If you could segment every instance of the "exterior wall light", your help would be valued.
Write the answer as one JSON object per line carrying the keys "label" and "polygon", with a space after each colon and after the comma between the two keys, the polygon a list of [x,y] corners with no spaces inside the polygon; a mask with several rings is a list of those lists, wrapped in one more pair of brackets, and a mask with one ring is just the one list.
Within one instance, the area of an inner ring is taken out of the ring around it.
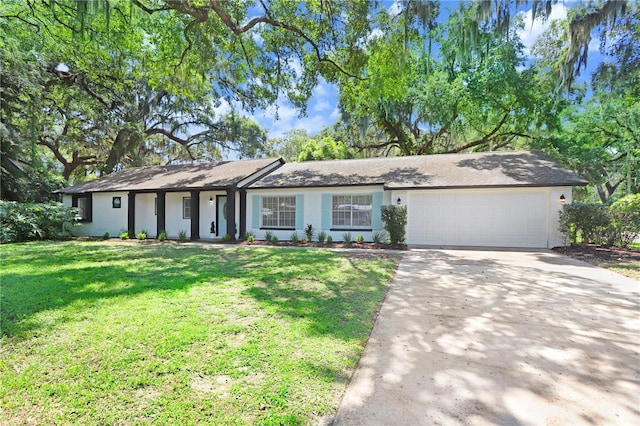
{"label": "exterior wall light", "polygon": [[559,198],[558,202],[559,202],[560,205],[565,205],[566,203],[566,198],[564,194],[562,194]]}
{"label": "exterior wall light", "polygon": [[402,201],[400,197],[398,197],[396,203],[398,204],[396,205],[401,205]]}
{"label": "exterior wall light", "polygon": [[209,199],[209,205],[213,205],[213,198],[212,195]]}

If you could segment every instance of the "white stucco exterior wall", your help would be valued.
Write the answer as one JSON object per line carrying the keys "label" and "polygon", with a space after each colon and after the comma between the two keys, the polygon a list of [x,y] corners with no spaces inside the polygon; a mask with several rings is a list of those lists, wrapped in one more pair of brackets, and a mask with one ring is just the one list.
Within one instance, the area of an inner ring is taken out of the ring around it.
{"label": "white stucco exterior wall", "polygon": [[136,235],[144,230],[149,238],[153,238],[157,237],[157,216],[155,213],[156,193],[138,193],[135,197],[135,217],[134,226]]}
{"label": "white stucco exterior wall", "polygon": [[548,218],[549,222],[548,227],[548,248],[559,247],[566,246],[569,242],[568,237],[563,234],[558,230],[559,220],[559,214],[562,210],[562,204],[560,204],[560,196],[564,195],[566,204],[572,203],[572,187],[555,187],[551,188],[548,188],[548,210],[549,214]]}
{"label": "white stucco exterior wall", "polygon": [[[108,232],[111,237],[117,237],[123,232],[127,230],[128,222],[128,193],[124,192],[107,192],[103,193],[92,193],[92,222],[83,222],[78,225],[73,227],[72,231],[73,235],[80,236],[101,236]],[[72,195],[65,194],[63,197],[63,204],[68,207],[72,207]],[[121,197],[121,208],[113,208],[112,202],[114,197]]]}
{"label": "white stucco exterior wall", "polygon": [[199,222],[200,238],[216,238],[215,234],[210,234],[211,222],[217,222],[216,213],[216,196],[227,194],[223,191],[202,191],[200,194],[200,215]]}
{"label": "white stucco exterior wall", "polygon": [[[335,187],[315,188],[262,189],[247,190],[247,209],[246,226],[247,232],[253,232],[258,240],[263,240],[267,231],[271,232],[280,240],[290,240],[293,230],[260,229],[260,226],[254,228],[253,223],[254,195],[265,196],[289,196],[304,195],[303,203],[304,209],[302,229],[296,231],[299,238],[303,238],[306,225],[311,224],[314,229],[314,242],[319,232],[323,231],[337,242],[342,241],[345,231],[334,231],[322,228],[322,194],[341,195],[354,195],[358,194],[367,195],[383,191],[383,186],[374,186]],[[371,231],[349,230],[353,239],[360,235],[364,237],[366,241],[371,241],[375,232],[380,229],[375,229]],[[388,197],[383,193],[383,204],[388,203]]]}
{"label": "white stucco exterior wall", "polygon": [[168,238],[178,238],[180,231],[185,231],[188,239],[191,235],[191,219],[187,219],[183,218],[183,198],[190,197],[190,192],[166,192],[165,207],[165,231]]}

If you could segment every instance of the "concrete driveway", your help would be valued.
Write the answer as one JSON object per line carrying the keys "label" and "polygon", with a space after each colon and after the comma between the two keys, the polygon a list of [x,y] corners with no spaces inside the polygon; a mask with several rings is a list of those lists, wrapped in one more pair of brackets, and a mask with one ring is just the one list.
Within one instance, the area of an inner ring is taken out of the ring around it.
{"label": "concrete driveway", "polygon": [[414,249],[405,255],[382,308],[370,339],[334,420],[336,425],[409,425],[454,424],[563,425],[640,424],[640,283],[609,271],[545,251],[533,252]]}

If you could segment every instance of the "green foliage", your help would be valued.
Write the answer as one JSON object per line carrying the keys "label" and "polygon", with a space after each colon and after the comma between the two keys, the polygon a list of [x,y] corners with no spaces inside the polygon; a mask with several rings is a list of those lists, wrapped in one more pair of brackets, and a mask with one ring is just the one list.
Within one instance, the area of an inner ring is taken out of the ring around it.
{"label": "green foliage", "polygon": [[[253,247],[209,248],[165,245],[131,245],[73,241],[53,244],[32,243],[1,245],[2,283],[1,337],[2,341],[2,423],[23,423],[27,417],[33,424],[55,424],[71,415],[75,424],[112,424],[124,419],[146,419],[154,413],[153,423],[230,424],[266,424],[268,419],[277,419],[288,425],[316,423],[319,417],[331,416],[347,382],[336,383],[336,375],[349,374],[357,364],[398,260],[376,256],[351,262],[345,255],[324,250],[283,250]],[[163,396],[141,404],[131,404],[142,395],[162,388]],[[216,377],[224,377],[224,393],[213,395],[208,392],[216,386]],[[55,405],[55,410],[33,410],[34,405],[48,407]],[[265,411],[257,410],[262,404],[270,406]]]}
{"label": "green foliage", "polygon": [[23,203],[0,201],[0,243],[16,242],[38,240],[51,240],[62,239],[70,236],[69,227],[76,221],[77,209],[64,207],[61,203]]}
{"label": "green foliage", "polygon": [[253,235],[247,235],[245,239],[246,239],[246,241],[250,243],[255,241],[255,236]]}
{"label": "green foliage", "polygon": [[363,235],[358,235],[357,237],[356,235],[355,242],[359,244],[363,244],[365,240]]}
{"label": "green foliage", "polygon": [[405,240],[407,217],[407,210],[406,206],[386,205],[381,207],[381,215],[384,226],[389,236],[391,244],[403,243]]}
{"label": "green foliage", "polygon": [[120,239],[125,240],[129,239],[129,233],[126,231],[125,231],[120,234]]}
{"label": "green foliage", "polygon": [[307,224],[304,230],[304,233],[307,241],[311,242],[313,238],[315,231],[312,225],[313,224]]}
{"label": "green foliage", "polygon": [[276,245],[277,245],[277,244],[279,240],[277,236],[273,235],[269,241],[271,244]]}
{"label": "green foliage", "polygon": [[145,231],[140,231],[136,236],[137,239],[140,240],[146,240],[147,238],[147,232]]}
{"label": "green foliage", "polygon": [[167,237],[166,233],[164,230],[160,232],[157,237],[158,241],[165,241]]}
{"label": "green foliage", "polygon": [[105,232],[102,237],[102,240],[107,240],[111,237],[110,236],[109,232]]}
{"label": "green foliage", "polygon": [[327,235],[325,231],[320,231],[318,234],[317,239],[320,244],[323,244],[327,238]]}
{"label": "green foliage", "polygon": [[265,234],[265,241],[271,242],[275,236],[275,234],[271,231],[266,231]]}
{"label": "green foliage", "polygon": [[298,244],[300,240],[297,232],[294,231],[290,236],[290,242],[293,244]]}
{"label": "green foliage", "polygon": [[576,243],[579,236],[583,243],[605,243],[607,231],[611,224],[611,219],[605,206],[601,204],[571,203],[563,206],[559,219],[559,229],[564,235],[569,235],[572,243]]}
{"label": "green foliage", "polygon": [[327,244],[331,245],[332,243],[333,245],[333,237],[330,235],[328,235],[326,240]]}
{"label": "green foliage", "polygon": [[345,159],[353,157],[348,146],[344,142],[334,140],[332,136],[326,136],[321,139],[310,139],[304,146],[297,159],[299,161],[324,160],[341,159]]}
{"label": "green foliage", "polygon": [[222,241],[228,242],[226,241],[231,241],[231,237],[227,232],[226,234],[222,236]]}
{"label": "green foliage", "polygon": [[609,212],[611,216],[615,243],[622,247],[626,247],[636,239],[640,234],[640,194],[633,194],[624,197],[612,204],[609,208]]}
{"label": "green foliage", "polygon": [[180,242],[186,242],[187,240],[187,234],[185,230],[180,230],[178,234],[178,238]]}
{"label": "green foliage", "polygon": [[350,232],[344,232],[342,236],[342,240],[344,244],[348,246],[351,245],[352,241],[353,241],[352,236]]}
{"label": "green foliage", "polygon": [[[413,155],[495,149],[501,147],[516,147],[518,142],[527,141],[532,131],[555,118],[554,114],[540,114],[537,109],[545,97],[555,98],[554,91],[539,91],[534,70],[521,71],[525,56],[522,44],[517,41],[515,20],[506,32],[490,24],[473,29],[477,22],[475,6],[461,5],[445,22],[433,27],[433,32],[415,31],[408,34],[403,19],[384,21],[385,34],[371,40],[367,52],[367,79],[344,79],[340,80],[340,101],[348,119],[365,129],[374,128],[378,133],[377,141],[356,141],[358,150],[373,149],[380,155],[388,153]],[[440,54],[437,59],[425,54],[425,38],[436,38],[440,44]],[[471,47],[467,29],[472,29],[475,39]]]}
{"label": "green foliage", "polygon": [[374,243],[378,244],[386,242],[386,235],[385,231],[375,231],[372,236],[373,240]]}

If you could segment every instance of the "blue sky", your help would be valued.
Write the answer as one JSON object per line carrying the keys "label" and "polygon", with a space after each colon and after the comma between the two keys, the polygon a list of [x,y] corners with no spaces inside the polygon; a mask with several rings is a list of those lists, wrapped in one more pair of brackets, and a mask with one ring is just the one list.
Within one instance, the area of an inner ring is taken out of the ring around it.
{"label": "blue sky", "polygon": [[[270,137],[279,137],[293,129],[305,129],[309,135],[316,134],[324,128],[335,123],[340,115],[337,105],[338,101],[338,91],[336,86],[328,83],[324,79],[320,79],[318,86],[314,89],[312,97],[309,101],[306,116],[299,116],[299,111],[283,98],[265,110],[256,111],[253,115],[241,112],[242,115],[248,116],[257,122],[262,128],[267,129]],[[549,25],[552,20],[566,18],[568,7],[565,3],[559,2],[553,6],[551,14],[548,21],[544,22],[537,20],[532,23],[531,18],[531,9],[525,12],[525,27],[520,33],[520,37],[528,52],[537,39]],[[603,59],[599,51],[599,38],[594,36],[589,47],[589,53],[588,70],[582,72],[580,81],[589,76],[591,71]],[[445,10],[457,7],[458,2],[441,1],[441,19],[448,14]],[[229,104],[224,103],[217,111],[222,114],[229,112],[231,108]],[[396,2],[388,2],[388,7],[391,13],[397,6]],[[276,111],[278,116],[276,120]]]}

